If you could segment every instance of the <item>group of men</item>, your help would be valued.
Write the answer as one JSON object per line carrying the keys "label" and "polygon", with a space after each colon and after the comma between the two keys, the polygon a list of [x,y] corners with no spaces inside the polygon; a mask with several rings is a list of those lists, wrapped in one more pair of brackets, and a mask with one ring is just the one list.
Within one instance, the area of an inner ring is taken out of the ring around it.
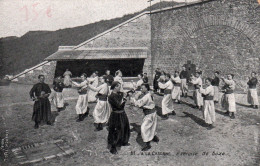
{"label": "group of men", "polygon": [[[111,75],[109,70],[106,71],[106,75],[100,76],[97,85],[95,84],[97,72],[94,72],[89,78],[85,73],[81,74],[81,81],[80,83],[70,80],[71,73],[67,70],[64,75],[64,81],[62,81],[61,75],[54,80],[53,91],[51,92],[50,88],[44,81],[44,75],[39,75],[39,83],[35,84],[31,90],[30,93],[31,98],[35,101],[33,115],[33,119],[35,122],[35,129],[39,128],[39,122],[47,122],[48,125],[51,125],[51,108],[49,99],[53,101],[59,112],[64,108],[64,100],[62,92],[65,87],[77,87],[79,96],[75,107],[78,117],[77,122],[83,121],[85,117],[89,114],[89,110],[88,103],[90,102],[89,98],[96,98],[92,101],[98,101],[93,112],[95,131],[99,131],[102,130],[104,125],[108,125],[109,133],[108,141],[111,146],[111,153],[117,154],[116,147],[128,145],[130,134],[129,122],[126,114],[124,111],[125,98],[131,96],[123,91],[123,84],[122,73],[119,69],[115,74],[115,78]],[[146,85],[142,88],[146,88],[147,94],[150,89],[149,85],[144,83],[148,81],[148,77],[143,74],[139,74],[142,83],[137,85],[136,91],[140,91],[143,84]],[[149,134],[149,138],[147,138],[147,134],[143,134],[146,140],[151,138],[158,142],[158,138]],[[143,106],[141,101],[137,99],[132,99],[132,103],[139,103],[135,106]],[[145,150],[151,148],[149,143],[144,149]],[[156,118],[155,110],[153,110],[153,118]],[[155,127],[153,127],[153,133],[155,133]],[[150,130],[149,128],[145,130]]]}
{"label": "group of men", "polygon": [[[97,72],[94,72],[90,78],[84,72],[81,76],[81,84],[71,80],[71,85],[77,87],[79,95],[75,109],[78,116],[77,122],[82,121],[89,113],[88,102],[88,98],[94,98],[97,102],[93,112],[95,131],[101,131],[106,124],[108,127],[108,143],[110,146],[110,152],[116,155],[118,146],[129,146],[128,142],[130,137],[130,127],[127,115],[124,109],[127,99],[133,105],[142,109],[145,116],[141,126],[141,135],[146,145],[141,149],[145,151],[151,148],[150,141],[157,142],[160,140],[156,135],[157,117],[157,112],[155,109],[155,105],[148,81],[148,77],[141,74],[137,75],[139,79],[136,83],[132,81],[133,89],[127,92],[123,86],[122,72],[120,70],[116,71],[115,76],[110,75],[110,71],[106,70],[106,75],[99,77],[98,83],[94,84],[97,77]],[[173,102],[180,103],[180,96],[187,97],[189,91],[188,82],[194,86],[193,95],[193,99],[195,104],[194,108],[203,109],[203,113],[206,125],[208,123],[208,129],[214,128],[215,116],[215,105],[219,100],[220,80],[225,84],[220,91],[224,93],[221,99],[221,103],[227,114],[233,119],[235,118],[236,107],[234,91],[236,85],[232,74],[228,74],[227,78],[219,77],[219,72],[216,70],[214,79],[206,78],[204,85],[201,76],[203,72],[197,71],[195,75],[188,76],[185,66],[182,72],[175,71],[173,75],[161,71],[157,68],[154,79],[154,92],[163,93],[162,106],[162,119],[165,120],[169,118],[169,115],[176,115]],[[49,98],[53,99],[58,111],[64,106],[64,101],[62,91],[65,86],[60,76],[54,81],[53,94],[48,85],[44,83],[44,76],[39,74],[39,83],[34,85],[30,92],[31,98],[35,101],[33,115],[33,119],[35,122],[35,128],[38,128],[41,121],[46,122],[50,126],[51,108]],[[256,73],[252,72],[251,77],[248,82],[249,89],[248,92],[248,101],[254,108],[258,108],[259,104],[256,87],[257,83]]]}
{"label": "group of men", "polygon": [[[169,73],[162,72],[157,68],[155,72],[154,83],[154,91],[160,93],[163,89],[164,95],[162,102],[162,108],[163,120],[170,118],[167,116],[176,114],[174,110],[173,105],[174,100],[178,103],[180,103],[180,96],[187,97],[187,93],[190,91],[188,87],[188,83],[193,85],[193,96],[192,96],[195,105],[194,108],[203,109],[204,116],[205,122],[208,126],[208,130],[214,128],[213,125],[216,119],[215,116],[215,104],[219,102],[220,96],[219,91],[223,93],[221,99],[221,103],[222,107],[226,110],[225,114],[229,116],[231,119],[235,119],[236,108],[236,104],[234,92],[236,85],[235,81],[233,80],[234,76],[233,74],[228,74],[226,78],[222,77],[219,77],[219,71],[214,72],[214,78],[205,78],[205,84],[203,85],[202,75],[202,71],[196,71],[195,75],[191,74],[189,76],[184,66],[182,72],[175,71],[174,75],[170,75]],[[248,78],[248,93],[247,97],[248,101],[252,108],[258,109],[259,104],[257,92],[257,87],[258,81],[256,77],[256,72],[252,72],[250,78]],[[220,84],[221,80],[224,85],[221,89]]]}

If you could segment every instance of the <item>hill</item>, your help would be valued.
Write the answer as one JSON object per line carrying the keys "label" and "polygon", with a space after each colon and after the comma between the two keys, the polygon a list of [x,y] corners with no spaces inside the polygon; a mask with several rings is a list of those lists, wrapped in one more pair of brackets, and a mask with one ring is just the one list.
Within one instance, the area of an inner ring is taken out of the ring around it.
{"label": "hill", "polygon": [[[109,20],[104,20],[86,25],[72,28],[68,28],[55,31],[34,31],[28,32],[20,38],[16,37],[8,37],[0,39],[0,78],[7,74],[12,74],[14,75],[38,64],[44,60],[47,57],[56,51],[60,45],[77,45],[107,30],[137,15],[145,11],[150,10],[149,7],[141,11],[131,14],[125,15],[122,17]],[[166,7],[173,6],[180,3],[172,2],[160,2],[162,3],[157,3],[152,6],[152,10],[161,8]]]}

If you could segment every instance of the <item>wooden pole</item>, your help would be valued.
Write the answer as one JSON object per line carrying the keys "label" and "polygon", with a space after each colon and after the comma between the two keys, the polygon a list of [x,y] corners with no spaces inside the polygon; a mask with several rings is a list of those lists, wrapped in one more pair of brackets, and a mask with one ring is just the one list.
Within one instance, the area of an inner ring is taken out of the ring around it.
{"label": "wooden pole", "polygon": [[150,4],[150,15],[152,10],[151,8],[152,4],[151,2],[154,0],[148,0],[147,2],[151,3]]}
{"label": "wooden pole", "polygon": [[161,0],[160,0],[159,4],[160,12],[161,10]]}
{"label": "wooden pole", "polygon": [[153,0],[150,0],[150,15],[151,13],[151,9],[152,11],[151,6],[151,1]]}

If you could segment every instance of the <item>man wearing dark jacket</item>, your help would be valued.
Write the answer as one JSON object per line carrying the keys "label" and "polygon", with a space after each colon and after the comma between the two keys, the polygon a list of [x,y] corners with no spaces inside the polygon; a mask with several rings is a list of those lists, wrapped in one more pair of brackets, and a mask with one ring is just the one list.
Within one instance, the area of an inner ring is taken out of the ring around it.
{"label": "man wearing dark jacket", "polygon": [[188,74],[186,70],[186,68],[187,67],[183,66],[183,69],[180,73],[181,85],[181,89],[182,95],[183,97],[187,97],[188,88],[187,83]]}
{"label": "man wearing dark jacket", "polygon": [[51,121],[50,123],[51,117],[51,107],[50,102],[48,98],[51,92],[51,90],[48,84],[44,83],[45,78],[44,75],[38,75],[39,83],[35,84],[29,93],[32,100],[35,101],[33,108],[33,111],[32,120],[35,121],[35,129],[39,128],[39,124],[40,122],[44,122],[48,124],[49,125],[51,125]]}
{"label": "man wearing dark jacket", "polygon": [[153,82],[154,92],[158,92],[159,88],[158,83],[158,79],[160,78],[161,74],[161,72],[159,68],[158,67],[155,71],[154,81]]}
{"label": "man wearing dark jacket", "polygon": [[105,79],[109,86],[111,86],[111,85],[114,80],[113,76],[111,75],[110,74],[110,70],[106,70],[106,72]]}

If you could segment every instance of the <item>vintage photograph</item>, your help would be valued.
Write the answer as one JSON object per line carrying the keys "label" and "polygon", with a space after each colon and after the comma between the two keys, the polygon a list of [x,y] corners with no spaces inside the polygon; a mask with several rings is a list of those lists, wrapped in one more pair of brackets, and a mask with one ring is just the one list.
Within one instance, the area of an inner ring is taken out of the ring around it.
{"label": "vintage photograph", "polygon": [[0,0],[0,166],[144,166],[260,166],[260,104],[260,0]]}

